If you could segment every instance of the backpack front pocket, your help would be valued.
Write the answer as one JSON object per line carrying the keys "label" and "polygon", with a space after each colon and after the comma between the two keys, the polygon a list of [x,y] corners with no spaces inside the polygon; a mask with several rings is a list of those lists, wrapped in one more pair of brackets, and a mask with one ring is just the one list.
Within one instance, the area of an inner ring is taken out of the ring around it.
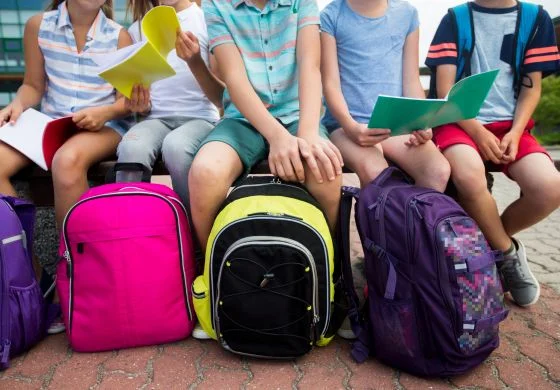
{"label": "backpack front pocket", "polygon": [[192,288],[193,303],[197,318],[204,331],[209,335],[215,339],[216,338],[214,330],[212,327],[211,318],[211,309],[210,296],[208,291],[208,287],[205,282],[203,275],[196,277],[193,283]]}
{"label": "backpack front pocket", "polygon": [[22,288],[20,287],[10,287],[9,292],[9,300],[11,324],[11,347],[12,355],[20,353],[28,349],[42,339],[45,329],[45,308],[41,291],[35,279],[30,286]]}
{"label": "backpack front pocket", "polygon": [[317,287],[317,274],[313,258],[307,249],[299,243],[289,239],[275,238],[254,241],[255,237],[250,240],[242,240],[233,244],[226,253],[219,272],[217,295],[214,303],[216,330],[224,347],[238,353],[261,357],[288,358],[303,355],[311,349],[316,337],[315,332],[315,325],[318,320]]}

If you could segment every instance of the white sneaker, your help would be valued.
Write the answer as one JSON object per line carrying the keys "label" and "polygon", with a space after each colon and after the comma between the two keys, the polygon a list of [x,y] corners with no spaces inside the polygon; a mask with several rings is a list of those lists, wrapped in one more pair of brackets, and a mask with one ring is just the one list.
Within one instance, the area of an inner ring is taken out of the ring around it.
{"label": "white sneaker", "polygon": [[199,340],[206,340],[211,339],[211,338],[205,330],[201,327],[200,323],[197,322],[197,323],[194,328],[192,333],[192,337]]}
{"label": "white sneaker", "polygon": [[353,331],[351,327],[350,321],[348,317],[346,317],[343,322],[341,326],[337,331],[337,335],[343,338],[348,340],[352,340],[356,339],[356,336]]}
{"label": "white sneaker", "polygon": [[64,332],[66,330],[65,325],[61,317],[57,317],[51,324],[47,330],[48,334],[52,335]]}

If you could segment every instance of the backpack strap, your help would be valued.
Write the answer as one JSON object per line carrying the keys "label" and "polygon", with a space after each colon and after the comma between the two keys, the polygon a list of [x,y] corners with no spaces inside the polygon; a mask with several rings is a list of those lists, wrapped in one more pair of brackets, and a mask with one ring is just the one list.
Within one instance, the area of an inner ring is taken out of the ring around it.
{"label": "backpack strap", "polygon": [[363,319],[360,314],[359,299],[356,293],[352,273],[350,257],[350,219],[352,203],[353,199],[358,199],[359,195],[359,189],[355,187],[351,187],[343,186],[340,208],[339,222],[341,238],[340,242],[341,246],[340,250],[341,254],[341,267],[343,284],[349,307],[348,314],[352,329],[357,338],[353,344],[351,353],[354,359],[359,363],[365,361],[369,355],[369,342],[367,333]]}
{"label": "backpack strap", "polygon": [[534,3],[518,2],[518,13],[517,22],[514,40],[514,56],[512,66],[514,74],[514,88],[516,96],[518,96],[522,82],[522,70],[527,48],[527,47],[534,37],[538,23],[543,13],[543,9],[542,5],[532,4]]}
{"label": "backpack strap", "polygon": [[470,3],[466,3],[450,8],[448,12],[453,22],[456,36],[457,50],[457,65],[456,82],[465,77],[471,75],[471,59],[475,44],[474,23],[473,24],[472,9]]}
{"label": "backpack strap", "polygon": [[24,244],[30,261],[32,261],[33,235],[34,229],[36,208],[33,203],[24,199],[13,197],[0,195],[0,199],[2,199],[10,205],[18,217],[23,228],[24,240],[25,238]]}

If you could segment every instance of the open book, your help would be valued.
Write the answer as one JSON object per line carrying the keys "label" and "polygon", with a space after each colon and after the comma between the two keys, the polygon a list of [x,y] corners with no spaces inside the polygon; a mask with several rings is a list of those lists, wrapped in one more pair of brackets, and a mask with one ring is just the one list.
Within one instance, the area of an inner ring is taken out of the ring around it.
{"label": "open book", "polygon": [[369,128],[390,128],[392,136],[405,134],[415,130],[423,130],[450,123],[476,118],[498,74],[499,70],[492,70],[467,77],[457,82],[450,90],[447,97],[443,99],[418,99],[380,95],[376,103],[368,125]]}
{"label": "open book", "polygon": [[50,170],[53,158],[57,150],[73,135],[78,131],[71,117],[64,117],[54,120],[50,117],[40,112],[30,108],[23,112],[14,125],[8,123],[0,128],[0,141],[6,143],[26,156],[44,170]]}
{"label": "open book", "polygon": [[148,87],[154,82],[177,74],[167,61],[168,53],[175,48],[176,35],[180,25],[174,8],[167,6],[156,6],[146,13],[141,23],[141,30],[147,40],[120,49],[113,53],[94,58],[100,70],[99,76],[106,80],[125,96],[130,98],[132,87],[136,84],[141,84]]}

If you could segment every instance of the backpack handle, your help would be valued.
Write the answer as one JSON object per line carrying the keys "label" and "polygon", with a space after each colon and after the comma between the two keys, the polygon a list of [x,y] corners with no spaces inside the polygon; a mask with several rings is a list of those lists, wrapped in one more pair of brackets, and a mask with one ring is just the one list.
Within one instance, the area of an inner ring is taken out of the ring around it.
{"label": "backpack handle", "polygon": [[395,166],[389,166],[388,168],[384,169],[382,173],[372,182],[379,186],[383,186],[387,185],[390,180],[396,179],[400,181],[404,181],[403,180],[409,184],[413,184],[412,179],[403,171],[399,168]]}
{"label": "backpack handle", "polygon": [[122,182],[145,182],[149,183],[151,180],[151,171],[152,170],[140,163],[117,163],[107,172],[105,180],[107,184],[111,183]]}

